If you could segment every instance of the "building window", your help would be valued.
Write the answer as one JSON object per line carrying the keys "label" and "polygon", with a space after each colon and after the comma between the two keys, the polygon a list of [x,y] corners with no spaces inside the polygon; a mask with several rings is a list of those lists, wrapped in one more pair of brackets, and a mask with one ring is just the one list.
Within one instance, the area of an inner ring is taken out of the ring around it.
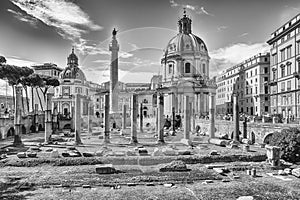
{"label": "building window", "polygon": [[277,54],[273,54],[272,57],[272,61],[273,63],[272,62],[273,65],[277,64]]}
{"label": "building window", "polygon": [[203,74],[207,73],[206,72],[206,66],[203,62],[202,66],[203,70]]}
{"label": "building window", "polygon": [[185,73],[191,73],[191,64],[189,63],[185,63]]}
{"label": "building window", "polygon": [[285,59],[285,49],[281,50],[281,61],[284,61]]}
{"label": "building window", "polygon": [[291,81],[290,79],[287,83],[287,91],[290,91],[291,89]]}
{"label": "building window", "polygon": [[290,75],[291,73],[291,64],[287,64],[287,75]]}
{"label": "building window", "polygon": [[285,66],[283,64],[281,67],[281,77],[284,77],[285,75]]}
{"label": "building window", "polygon": [[264,73],[267,74],[268,74],[268,68],[266,66],[264,69]]}
{"label": "building window", "polygon": [[173,65],[171,64],[169,64],[168,67],[168,73],[171,74],[172,72]]}
{"label": "building window", "polygon": [[299,42],[298,40],[296,45],[298,46],[296,46],[297,54],[300,54],[300,40]]}
{"label": "building window", "polygon": [[268,77],[264,77],[264,81],[267,82],[268,82]]}
{"label": "building window", "polygon": [[259,88],[255,87],[255,94],[258,94],[258,89]]}
{"label": "building window", "polygon": [[281,91],[285,91],[285,82],[282,82],[281,85]]}
{"label": "building window", "polygon": [[266,86],[264,87],[265,93],[266,94],[268,94],[268,86]]}
{"label": "building window", "polygon": [[255,75],[257,75],[257,69],[255,69]]}
{"label": "building window", "polygon": [[290,46],[288,47],[287,48],[287,59],[291,58],[291,46]]}
{"label": "building window", "polygon": [[277,79],[276,78],[276,71],[274,69],[273,74],[273,80]]}

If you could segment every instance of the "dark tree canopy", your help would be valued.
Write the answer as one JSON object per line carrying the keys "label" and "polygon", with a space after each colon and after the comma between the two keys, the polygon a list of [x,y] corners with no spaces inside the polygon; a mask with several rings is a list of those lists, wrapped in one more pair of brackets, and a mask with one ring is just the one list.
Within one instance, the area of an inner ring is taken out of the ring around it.
{"label": "dark tree canopy", "polygon": [[0,65],[1,65],[5,63],[6,63],[6,58],[4,56],[0,56]]}

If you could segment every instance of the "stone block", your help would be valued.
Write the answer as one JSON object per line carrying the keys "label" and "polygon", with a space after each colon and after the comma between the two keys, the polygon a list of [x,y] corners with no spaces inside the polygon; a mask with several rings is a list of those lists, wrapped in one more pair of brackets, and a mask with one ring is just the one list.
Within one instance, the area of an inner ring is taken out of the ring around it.
{"label": "stone block", "polygon": [[92,152],[84,152],[81,154],[85,157],[93,157],[95,154]]}
{"label": "stone block", "polygon": [[192,141],[189,139],[181,139],[181,143],[182,143],[189,146],[192,145]]}
{"label": "stone block", "polygon": [[37,157],[37,153],[35,152],[27,152],[27,157],[33,158]]}
{"label": "stone block", "polygon": [[213,170],[220,174],[224,173],[224,172],[223,168],[213,168]]}
{"label": "stone block", "polygon": [[201,184],[208,184],[213,183],[213,180],[206,180]]}
{"label": "stone block", "polygon": [[284,170],[278,170],[278,175],[284,176],[287,175]]}
{"label": "stone block", "polygon": [[169,188],[173,186],[173,184],[171,183],[166,183],[165,182],[164,187],[169,187]]}
{"label": "stone block", "polygon": [[300,178],[300,168],[296,168],[291,171],[292,175],[294,175],[296,177]]}
{"label": "stone block", "polygon": [[126,156],[126,152],[122,151],[116,151],[115,153],[114,151],[114,156],[122,157]]}
{"label": "stone block", "polygon": [[241,142],[244,144],[251,144],[251,141],[249,139],[245,138],[243,138]]}
{"label": "stone block", "polygon": [[189,170],[184,162],[180,160],[177,160],[173,161],[170,163],[159,169],[160,172],[177,171],[189,171]]}
{"label": "stone block", "polygon": [[155,148],[152,154],[152,156],[163,156],[164,155],[161,149],[157,148]]}
{"label": "stone block", "polygon": [[191,155],[192,154],[191,151],[187,150],[178,150],[178,155]]}
{"label": "stone block", "polygon": [[17,152],[17,157],[20,158],[26,158],[26,153],[24,152],[19,152],[18,154]]}
{"label": "stone block", "polygon": [[228,141],[216,138],[211,138],[207,141],[211,144],[213,144],[219,146],[225,147],[228,143]]}
{"label": "stone block", "polygon": [[216,150],[212,150],[210,153],[210,155],[219,155],[217,151]]}
{"label": "stone block", "polygon": [[177,154],[176,150],[173,149],[169,147],[166,147],[162,149],[162,153],[167,156],[176,156]]}
{"label": "stone block", "polygon": [[78,150],[73,146],[69,146],[68,145],[67,150]]}
{"label": "stone block", "polygon": [[101,174],[111,174],[116,173],[116,169],[114,168],[112,164],[104,164],[102,165],[96,165],[96,173]]}
{"label": "stone block", "polygon": [[239,196],[237,200],[254,200],[254,197],[252,196],[240,196],[240,198]]}
{"label": "stone block", "polygon": [[48,152],[52,152],[53,150],[53,148],[48,148],[44,151]]}
{"label": "stone block", "polygon": [[207,165],[205,166],[209,169],[218,168],[223,168],[226,166],[224,165],[210,164],[211,165]]}
{"label": "stone block", "polygon": [[286,174],[292,174],[292,170],[289,168],[285,168],[284,171]]}
{"label": "stone block", "polygon": [[247,144],[246,144],[242,146],[243,151],[248,152],[250,151],[250,146]]}
{"label": "stone block", "polygon": [[30,147],[29,151],[30,149],[30,151],[39,152],[41,151],[40,147],[33,146],[35,147]]}
{"label": "stone block", "polygon": [[53,150],[51,153],[51,158],[59,158],[60,156],[58,150]]}
{"label": "stone block", "polygon": [[67,152],[62,152],[62,156],[65,157],[70,157],[70,154]]}

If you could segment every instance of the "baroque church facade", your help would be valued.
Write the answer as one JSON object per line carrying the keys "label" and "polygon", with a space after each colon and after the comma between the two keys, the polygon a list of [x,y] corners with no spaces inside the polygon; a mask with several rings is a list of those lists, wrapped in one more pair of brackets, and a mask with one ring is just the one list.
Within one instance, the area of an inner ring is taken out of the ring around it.
{"label": "baroque church facade", "polygon": [[178,22],[178,32],[168,43],[161,60],[162,74],[161,87],[160,91],[164,94],[164,114],[170,116],[173,108],[176,114],[183,114],[184,110],[184,96],[189,96],[193,111],[193,115],[204,116],[208,115],[209,109],[209,95],[215,95],[216,91],[216,87],[215,80],[209,78],[209,62],[210,58],[208,52],[207,46],[201,38],[192,33],[192,20],[186,15],[186,11],[184,11],[184,15]]}

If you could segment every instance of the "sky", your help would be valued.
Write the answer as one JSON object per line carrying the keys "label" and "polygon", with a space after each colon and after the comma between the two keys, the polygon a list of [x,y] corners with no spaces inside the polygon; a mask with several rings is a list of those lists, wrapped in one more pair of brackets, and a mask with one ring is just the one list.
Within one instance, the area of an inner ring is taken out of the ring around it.
{"label": "sky", "polygon": [[[118,29],[117,38],[120,46],[119,59],[119,81],[126,82],[150,82],[151,76],[161,73],[160,61],[165,47],[170,39],[178,33],[177,20],[183,16],[183,8],[186,8],[188,16],[192,19],[192,33],[203,39],[209,49],[210,63],[210,76],[217,75],[223,70],[259,53],[268,51],[269,47],[266,42],[270,37],[271,33],[300,12],[300,0],[172,0],[42,0],[0,0],[0,55],[5,56],[9,64],[14,64],[20,66],[28,66],[45,63],[55,63],[62,69],[66,67],[66,61],[73,45],[79,58],[80,67],[86,75],[87,79],[96,83],[100,83],[109,80],[110,53],[108,48],[113,28]],[[0,81],[0,91],[4,92],[5,83]]]}

